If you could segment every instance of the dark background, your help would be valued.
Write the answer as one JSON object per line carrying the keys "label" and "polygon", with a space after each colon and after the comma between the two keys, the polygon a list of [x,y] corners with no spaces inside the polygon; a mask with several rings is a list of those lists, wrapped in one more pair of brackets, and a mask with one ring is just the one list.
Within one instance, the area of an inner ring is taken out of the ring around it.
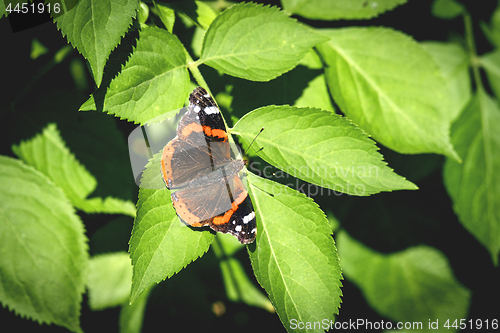
{"label": "dark background", "polygon": [[[493,267],[489,253],[477,240],[462,227],[452,209],[452,203],[443,185],[442,173],[443,157],[435,155],[401,155],[380,146],[385,159],[396,172],[417,184],[420,190],[378,194],[370,197],[358,197],[326,195],[313,197],[323,210],[332,212],[338,219],[341,225],[352,236],[378,251],[388,253],[419,244],[426,244],[442,251],[447,257],[457,279],[473,293],[468,319],[498,319],[500,294],[500,270]],[[210,250],[203,258],[191,264],[179,274],[155,287],[149,299],[144,320],[143,332],[182,331],[254,332],[260,330],[268,332],[285,332],[277,315],[262,310],[226,300],[219,265]],[[3,45],[0,57],[4,66],[0,105],[0,119],[7,130],[1,131],[0,154],[12,156],[11,145],[30,138],[44,127],[43,123],[27,126],[25,131],[10,129],[17,116],[5,111],[12,99],[50,58],[46,56],[35,60],[29,58],[32,38],[36,38],[49,49],[49,57],[66,44],[66,40],[51,22],[42,23],[49,18],[35,17],[0,18],[0,35]],[[327,22],[298,19],[314,27],[385,26],[405,32],[419,41],[434,40],[460,40],[464,35],[462,18],[443,20],[431,16],[431,0],[411,0],[406,4],[373,20]],[[113,251],[127,251],[133,220],[127,217],[104,215],[89,215],[79,212],[85,224],[90,242],[91,255]],[[68,63],[74,59],[86,60],[74,50],[62,63],[53,68],[36,83],[25,100],[19,101],[17,113],[30,112],[30,105],[55,90],[66,92],[74,100],[74,113],[94,90],[92,76],[87,75],[88,87],[83,91],[77,91],[68,69]],[[342,303],[337,320],[343,322],[360,318],[374,322],[387,321],[369,307],[358,288],[348,280],[344,280]],[[118,332],[119,308],[92,312],[88,307],[86,293],[83,297],[81,321],[83,330],[87,332]],[[480,21],[488,22],[497,4],[495,0],[461,1],[472,15],[478,55],[491,51],[492,47],[484,37],[478,25]],[[0,311],[1,331],[64,332],[68,330],[54,325],[42,325],[15,315],[3,307]],[[109,116],[118,125],[125,139],[136,125]],[[221,81],[214,82],[210,79],[216,76],[215,71],[204,68],[203,72],[209,85],[222,89]],[[218,318],[212,311],[212,305],[217,302],[224,304],[226,312]],[[246,266],[249,276],[253,277],[246,250],[237,254]],[[128,196],[135,202],[138,189],[134,188]],[[187,38],[193,32],[188,29],[177,34]],[[279,1],[258,1],[279,6]],[[181,23],[177,19],[175,30]]]}

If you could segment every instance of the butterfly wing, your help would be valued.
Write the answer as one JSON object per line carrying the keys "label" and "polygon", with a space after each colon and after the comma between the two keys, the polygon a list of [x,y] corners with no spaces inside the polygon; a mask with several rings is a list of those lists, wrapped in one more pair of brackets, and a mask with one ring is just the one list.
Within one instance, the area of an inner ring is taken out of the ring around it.
{"label": "butterfly wing", "polygon": [[221,114],[214,101],[203,88],[197,87],[190,96],[190,103],[187,111],[182,118],[177,128],[177,136],[165,146],[162,153],[161,168],[164,181],[169,189],[176,189],[186,186],[195,179],[206,175],[231,161],[230,150],[226,129]]}
{"label": "butterfly wing", "polygon": [[197,87],[191,95],[187,113],[182,117],[177,129],[177,136],[165,146],[162,155],[161,164],[163,177],[168,189],[179,189],[172,193],[171,197],[178,216],[189,225],[197,227],[207,225],[216,231],[235,235],[241,243],[246,244],[254,242],[256,233],[256,225],[255,214],[251,201],[238,173],[244,167],[244,162],[240,160],[232,161],[226,128],[219,110],[214,101],[203,88]]}
{"label": "butterfly wing", "polygon": [[173,203],[177,213],[183,221],[193,226],[201,226],[209,224],[220,224],[227,223],[238,206],[247,198],[248,194],[241,180],[236,174],[229,177],[224,177],[222,168],[210,175],[217,181],[208,181],[206,186],[190,187],[183,188],[171,194]]}
{"label": "butterfly wing", "polygon": [[256,217],[252,203],[249,196],[246,196],[242,203],[240,203],[232,214],[228,222],[224,222],[220,220],[224,223],[218,223],[215,219],[210,222],[210,226],[214,231],[224,233],[229,233],[236,237],[243,244],[248,244],[254,241],[256,237]]}

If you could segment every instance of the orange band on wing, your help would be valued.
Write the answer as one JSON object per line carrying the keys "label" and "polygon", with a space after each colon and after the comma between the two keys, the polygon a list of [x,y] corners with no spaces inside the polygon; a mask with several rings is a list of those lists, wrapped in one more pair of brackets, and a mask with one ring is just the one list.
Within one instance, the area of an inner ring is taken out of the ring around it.
{"label": "orange band on wing", "polygon": [[219,129],[212,129],[211,127],[207,126],[202,126],[199,124],[193,122],[189,124],[183,128],[181,133],[184,137],[188,137],[192,132],[196,132],[198,133],[203,132],[208,136],[218,137],[224,139],[224,141],[226,141],[228,136],[226,131]]}
{"label": "orange band on wing", "polygon": [[233,214],[238,208],[238,207],[246,198],[248,194],[247,194],[246,190],[243,190],[231,205],[231,209],[226,212],[223,216],[218,216],[213,218],[212,223],[216,225],[224,224],[229,222],[230,219]]}
{"label": "orange band on wing", "polygon": [[199,124],[193,122],[185,126],[182,130],[182,132],[181,132],[184,137],[188,137],[192,132],[201,132],[203,131],[203,127]]}
{"label": "orange band on wing", "polygon": [[206,135],[216,137],[223,138],[225,142],[227,139],[227,132],[223,130],[219,129],[213,129],[207,126],[203,126],[203,129]]}

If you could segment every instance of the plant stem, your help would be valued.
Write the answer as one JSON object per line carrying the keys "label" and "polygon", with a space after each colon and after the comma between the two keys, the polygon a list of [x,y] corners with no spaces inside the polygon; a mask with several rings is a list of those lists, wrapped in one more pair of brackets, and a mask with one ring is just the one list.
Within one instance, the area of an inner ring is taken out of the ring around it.
{"label": "plant stem", "polygon": [[185,52],[187,61],[187,66],[191,73],[198,84],[199,85],[203,87],[212,95],[212,94],[198,67],[198,62],[195,62],[192,58],[189,53],[185,48]]}
{"label": "plant stem", "polygon": [[470,60],[470,64],[472,68],[473,75],[477,90],[483,89],[479,68],[480,64],[480,61],[477,55],[474,39],[473,29],[471,16],[468,12],[464,12],[464,19],[465,35],[469,53]]}

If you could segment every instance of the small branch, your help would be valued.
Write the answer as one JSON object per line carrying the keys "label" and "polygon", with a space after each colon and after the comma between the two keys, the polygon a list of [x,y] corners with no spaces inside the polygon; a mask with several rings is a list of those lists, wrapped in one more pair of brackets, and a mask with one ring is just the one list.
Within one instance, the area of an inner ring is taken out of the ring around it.
{"label": "small branch", "polygon": [[192,58],[189,53],[185,48],[185,52],[187,61],[187,67],[190,71],[199,86],[201,86],[204,88],[212,95],[212,94],[198,67],[200,63],[197,61],[195,62]]}
{"label": "small branch", "polygon": [[473,75],[477,90],[483,89],[479,68],[480,64],[480,61],[477,55],[475,44],[474,37],[472,22],[471,16],[468,12],[464,12],[464,19],[465,35],[469,53],[471,68],[472,66]]}

